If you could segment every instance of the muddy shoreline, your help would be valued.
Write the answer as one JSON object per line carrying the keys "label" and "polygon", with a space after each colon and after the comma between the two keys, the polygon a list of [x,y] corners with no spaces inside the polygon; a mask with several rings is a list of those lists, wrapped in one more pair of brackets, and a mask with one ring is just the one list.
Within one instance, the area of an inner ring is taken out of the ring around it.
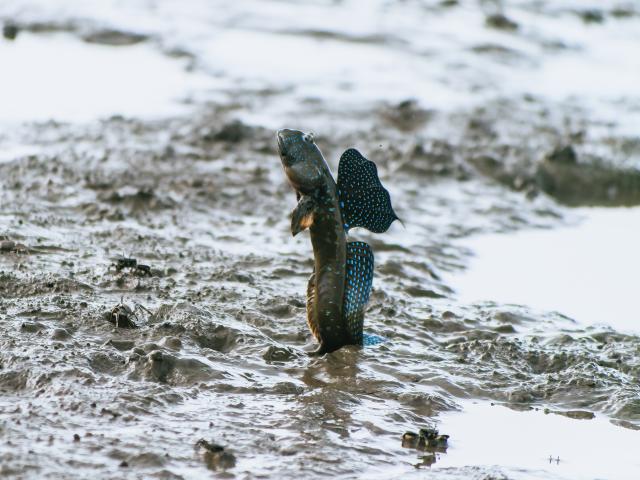
{"label": "muddy shoreline", "polygon": [[[125,49],[147,44],[195,75],[212,75],[212,87],[182,97],[180,113],[154,116],[113,114],[87,121],[7,122],[0,137],[0,295],[0,473],[9,478],[260,478],[383,477],[392,473],[423,478],[588,478],[574,467],[581,452],[547,452],[563,459],[556,465],[537,457],[520,470],[507,459],[476,460],[455,419],[480,405],[500,404],[511,410],[600,426],[603,439],[631,438],[640,426],[638,334],[605,326],[588,326],[559,312],[539,311],[525,305],[462,302],[447,279],[465,270],[473,254],[464,241],[479,234],[555,228],[575,221],[572,206],[615,206],[640,204],[636,138],[622,129],[602,128],[605,118],[572,102],[554,103],[541,96],[512,94],[448,109],[409,94],[399,99],[371,100],[364,96],[352,104],[332,103],[350,88],[301,100],[285,85],[251,82],[234,84],[223,74],[212,74],[206,57],[181,29],[190,24],[198,32],[209,24],[179,12],[174,39],[164,30],[167,11],[155,12],[146,28],[137,29],[109,10],[110,21],[61,15],[54,23],[45,9],[36,17],[0,8],[0,23],[19,28],[14,40],[55,34],[105,48]],[[312,265],[308,237],[291,239],[288,214],[296,203],[277,157],[274,125],[284,121],[289,126],[316,130],[317,141],[335,172],[341,152],[354,145],[375,162],[406,227],[394,225],[385,237],[357,231],[353,237],[370,243],[376,254],[376,277],[364,329],[389,340],[368,348],[347,347],[317,359],[305,354],[315,344],[305,323],[304,289]],[[251,32],[281,40],[290,36],[358,48],[420,49],[423,45],[348,31],[329,34],[308,25],[286,32],[275,22]],[[477,45],[510,43],[502,35],[516,35],[520,41],[544,42],[527,30],[528,7],[513,7],[515,27],[495,19],[474,27],[490,32]],[[446,452],[420,452],[402,447],[402,433],[440,425],[457,429]],[[516,62],[515,52],[481,48],[463,53],[490,65]],[[463,67],[449,66],[445,72],[469,89]],[[473,9],[448,4],[429,9],[441,16],[458,7],[465,16]],[[622,465],[607,478],[630,478],[635,465]],[[636,21],[605,11],[604,22]],[[221,36],[236,27],[216,25]]]}

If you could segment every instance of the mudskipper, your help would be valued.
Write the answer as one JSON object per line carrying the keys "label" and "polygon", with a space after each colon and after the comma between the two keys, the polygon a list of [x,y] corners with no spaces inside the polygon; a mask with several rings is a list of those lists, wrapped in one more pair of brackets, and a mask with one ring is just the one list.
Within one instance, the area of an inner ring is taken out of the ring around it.
{"label": "mudskipper", "polygon": [[295,130],[284,129],[277,132],[278,147],[285,173],[297,196],[298,204],[291,215],[291,231],[294,236],[305,229],[309,228],[314,256],[314,271],[309,279],[307,289],[307,322],[313,334],[320,344],[316,353],[331,352],[345,345],[363,343],[363,331],[364,313],[371,292],[374,267],[374,257],[370,246],[364,242],[346,240],[349,230],[356,227],[363,227],[375,233],[385,232],[397,217],[392,207],[389,193],[380,182],[375,164],[364,157],[355,149],[348,149],[341,156],[338,171],[338,179],[336,184],[327,163],[311,135]]}

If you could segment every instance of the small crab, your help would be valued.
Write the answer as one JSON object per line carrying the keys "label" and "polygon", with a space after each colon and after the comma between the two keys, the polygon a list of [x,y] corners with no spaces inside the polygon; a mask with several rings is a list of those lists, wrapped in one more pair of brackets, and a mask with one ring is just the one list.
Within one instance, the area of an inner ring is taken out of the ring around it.
{"label": "small crab", "polygon": [[449,435],[440,435],[437,429],[431,428],[421,428],[418,433],[416,433],[409,431],[403,434],[402,439],[402,446],[405,448],[414,448],[420,450],[434,452],[446,452]]}
{"label": "small crab", "polygon": [[132,258],[120,257],[122,258],[118,258],[117,262],[115,265],[115,270],[120,271],[126,268],[131,269],[135,269],[137,266],[137,260],[133,258]]}
{"label": "small crab", "polygon": [[140,321],[136,312],[142,310],[150,314],[152,313],[143,306],[139,304],[135,304],[134,309],[123,303],[123,299],[122,297],[120,303],[115,306],[109,311],[105,313],[106,320],[114,324],[118,328],[138,328],[136,322]]}
{"label": "small crab", "polygon": [[151,267],[148,265],[138,263],[137,259],[133,258],[128,258],[123,256],[117,259],[115,263],[111,264],[109,269],[114,268],[118,272],[125,270],[132,272],[139,276],[152,276]]}
{"label": "small crab", "polygon": [[138,321],[138,317],[133,309],[125,304],[121,302],[114,307],[108,312],[106,314],[107,319],[110,323],[114,323],[117,328],[137,328],[137,325],[134,320]]}
{"label": "small crab", "polygon": [[424,448],[429,447],[436,448],[442,448],[446,449],[448,445],[448,441],[449,435],[440,435],[436,429],[430,428],[424,428],[419,430],[420,439],[418,443],[418,448],[422,447]]}
{"label": "small crab", "polygon": [[225,470],[233,468],[236,463],[236,459],[234,455],[228,451],[222,446],[204,439],[200,439],[195,445],[195,449],[197,450],[201,448],[204,449],[203,458],[208,468],[212,470]]}

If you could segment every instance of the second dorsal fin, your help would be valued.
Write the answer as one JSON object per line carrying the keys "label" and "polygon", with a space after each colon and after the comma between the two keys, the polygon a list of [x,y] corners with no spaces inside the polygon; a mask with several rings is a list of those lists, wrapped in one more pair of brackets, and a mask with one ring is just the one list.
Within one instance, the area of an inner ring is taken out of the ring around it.
{"label": "second dorsal fin", "polygon": [[375,233],[381,233],[386,231],[394,220],[398,219],[392,207],[389,194],[380,181],[375,163],[367,159],[354,149],[348,149],[342,155],[339,163],[337,184],[339,192],[339,198],[345,231],[357,227],[363,227]]}
{"label": "second dorsal fin", "polygon": [[344,324],[351,341],[355,344],[363,344],[363,334],[364,312],[370,296],[372,286],[374,262],[373,252],[368,244],[364,242],[355,241],[347,243],[347,258],[343,313]]}

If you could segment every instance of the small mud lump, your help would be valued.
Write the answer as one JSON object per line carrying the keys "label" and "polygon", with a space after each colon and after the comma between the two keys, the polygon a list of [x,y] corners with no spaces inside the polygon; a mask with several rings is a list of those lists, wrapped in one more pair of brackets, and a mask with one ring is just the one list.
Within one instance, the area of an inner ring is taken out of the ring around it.
{"label": "small mud lump", "polygon": [[571,145],[566,145],[555,149],[547,155],[547,161],[554,163],[562,164],[573,165],[577,164],[577,157],[576,153],[574,149]]}
{"label": "small mud lump", "polygon": [[238,143],[252,136],[252,129],[248,126],[237,120],[235,120],[222,126],[222,128],[214,134],[205,135],[205,140],[211,140],[230,143]]}
{"label": "small mud lump", "polygon": [[507,17],[503,14],[495,14],[487,17],[484,23],[489,27],[509,31],[514,31],[518,29],[518,24]]}
{"label": "small mud lump", "polygon": [[3,37],[8,40],[15,40],[19,32],[19,30],[18,26],[12,23],[6,23],[3,27]]}
{"label": "small mud lump", "polygon": [[0,252],[9,252],[14,251],[16,247],[16,243],[12,241],[8,240],[4,240],[0,242]]}

